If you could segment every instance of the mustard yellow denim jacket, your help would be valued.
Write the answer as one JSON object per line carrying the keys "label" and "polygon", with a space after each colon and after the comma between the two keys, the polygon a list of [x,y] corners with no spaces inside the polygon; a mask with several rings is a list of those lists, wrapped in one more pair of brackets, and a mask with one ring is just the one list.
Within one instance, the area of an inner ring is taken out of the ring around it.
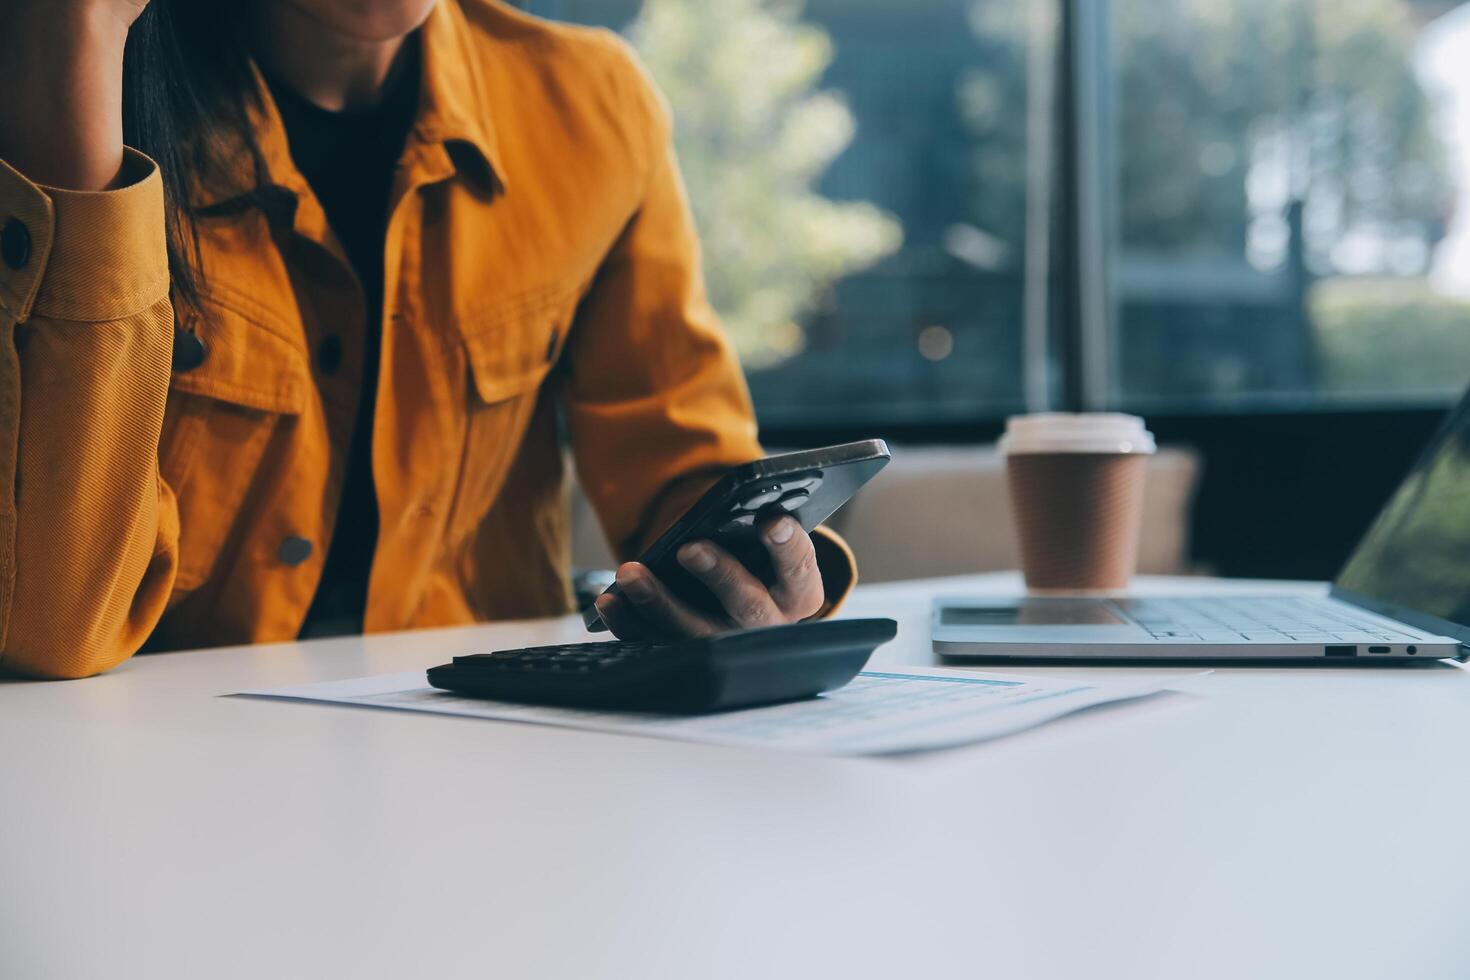
{"label": "mustard yellow denim jacket", "polygon": [[[364,622],[368,632],[562,614],[570,609],[567,511],[558,412],[583,486],[619,556],[633,557],[727,466],[761,456],[746,384],[702,289],[698,244],[671,147],[669,113],[625,44],[608,32],[542,22],[491,0],[441,0],[424,26],[420,106],[392,187],[386,241],[382,352],[371,447],[380,523]],[[77,677],[108,669],[142,648],[164,650],[295,638],[311,602],[333,534],[355,532],[334,526],[361,382],[362,292],[315,196],[291,161],[281,121],[265,92],[255,126],[269,172],[267,195],[241,177],[199,183],[205,297],[199,314],[177,323],[169,295],[161,183],[152,160],[129,150],[125,187],[95,194],[42,188],[0,161],[0,413],[0,669],[36,676]],[[854,580],[850,556],[835,535],[818,534],[818,553],[831,607]],[[344,345],[340,364],[324,371],[312,354],[330,336]]]}

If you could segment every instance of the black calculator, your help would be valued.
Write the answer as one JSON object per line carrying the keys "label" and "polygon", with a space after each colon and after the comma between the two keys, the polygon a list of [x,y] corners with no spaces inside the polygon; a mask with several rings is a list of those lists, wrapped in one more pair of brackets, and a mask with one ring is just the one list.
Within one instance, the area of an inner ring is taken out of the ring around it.
{"label": "black calculator", "polygon": [[462,695],[509,701],[583,708],[702,713],[808,698],[843,686],[859,672],[877,647],[896,636],[896,623],[890,619],[849,619],[811,621],[670,642],[609,641],[562,644],[455,657],[453,662],[427,670],[430,685]]}

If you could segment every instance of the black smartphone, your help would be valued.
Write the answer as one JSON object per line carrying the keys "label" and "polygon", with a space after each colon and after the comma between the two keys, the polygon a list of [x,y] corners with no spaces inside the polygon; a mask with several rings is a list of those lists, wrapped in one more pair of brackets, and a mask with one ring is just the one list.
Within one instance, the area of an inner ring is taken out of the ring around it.
{"label": "black smartphone", "polygon": [[[676,561],[676,552],[687,542],[704,539],[721,545],[768,585],[775,580],[768,553],[759,536],[759,528],[770,518],[788,513],[808,532],[827,519],[887,464],[891,455],[885,441],[876,439],[768,457],[732,468],[672,525],[637,560],[648,568],[675,594],[694,608],[717,615],[721,604],[709,590]],[[583,619],[589,630],[596,632],[608,629],[594,606],[587,606]],[[618,594],[618,587],[613,583],[603,594]]]}

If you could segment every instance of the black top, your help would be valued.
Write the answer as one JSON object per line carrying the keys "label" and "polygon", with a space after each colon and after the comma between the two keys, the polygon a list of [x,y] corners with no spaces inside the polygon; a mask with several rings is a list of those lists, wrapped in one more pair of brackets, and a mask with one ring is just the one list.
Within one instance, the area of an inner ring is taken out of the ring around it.
{"label": "black top", "polygon": [[365,112],[333,112],[321,109],[267,74],[267,82],[284,124],[293,161],[321,203],[328,222],[362,285],[366,314],[363,324],[329,325],[315,352],[315,370],[328,375],[339,369],[343,342],[331,330],[362,330],[363,372],[360,397],[335,529],[320,583],[300,634],[302,639],[362,632],[369,575],[378,533],[378,514],[372,470],[372,430],[381,347],[386,225],[394,172],[417,111],[419,92],[419,37],[411,37],[396,75],[377,106]]}

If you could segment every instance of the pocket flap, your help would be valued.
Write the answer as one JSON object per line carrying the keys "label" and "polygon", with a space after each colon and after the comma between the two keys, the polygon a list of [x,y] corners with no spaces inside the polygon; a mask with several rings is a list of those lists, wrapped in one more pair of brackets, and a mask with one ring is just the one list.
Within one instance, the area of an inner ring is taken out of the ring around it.
{"label": "pocket flap", "polygon": [[575,306],[575,297],[570,291],[546,292],[537,303],[517,302],[474,321],[462,322],[464,343],[476,393],[483,403],[491,404],[533,391],[541,384],[560,356]]}
{"label": "pocket flap", "polygon": [[303,412],[310,381],[306,353],[286,337],[215,293],[201,299],[202,312],[187,324],[202,339],[206,350],[201,364],[188,370],[176,370],[171,377],[171,389],[272,413],[294,415]]}

